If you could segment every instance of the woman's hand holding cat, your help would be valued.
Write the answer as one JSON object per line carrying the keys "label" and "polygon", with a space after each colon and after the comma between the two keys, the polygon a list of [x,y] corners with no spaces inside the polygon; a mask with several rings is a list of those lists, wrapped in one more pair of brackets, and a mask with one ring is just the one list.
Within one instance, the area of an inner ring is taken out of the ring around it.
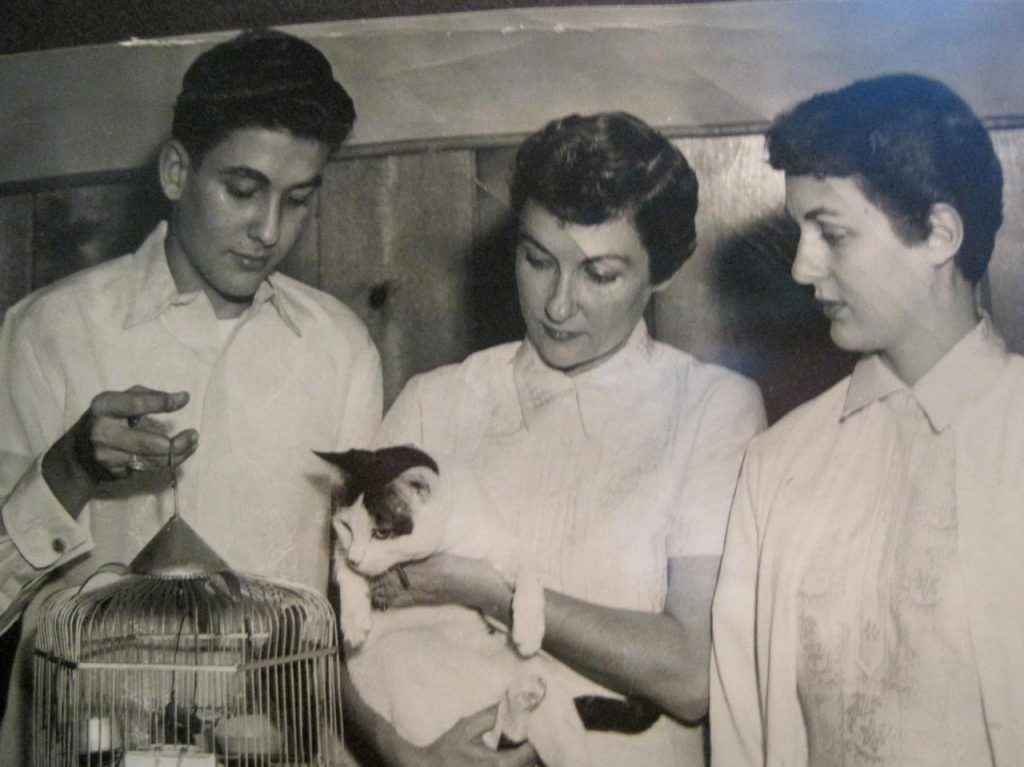
{"label": "woman's hand holding cat", "polygon": [[508,625],[511,619],[510,610],[512,591],[498,572],[486,561],[445,554],[438,554],[423,560],[402,565],[409,586],[401,584],[398,574],[392,570],[386,573],[386,586],[374,588],[374,604],[394,608],[422,605],[458,604],[480,610],[492,618]]}
{"label": "woman's hand holding cat", "polygon": [[512,749],[501,751],[493,751],[485,745],[482,739],[483,735],[495,726],[497,712],[496,705],[461,719],[431,745],[419,750],[416,760],[407,763],[416,767],[529,767],[536,764],[537,754],[528,743]]}

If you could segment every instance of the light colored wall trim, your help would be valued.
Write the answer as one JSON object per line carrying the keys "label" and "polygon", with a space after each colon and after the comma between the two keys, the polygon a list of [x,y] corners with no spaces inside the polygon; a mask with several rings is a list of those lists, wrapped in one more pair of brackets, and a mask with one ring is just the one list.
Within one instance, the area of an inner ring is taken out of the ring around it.
{"label": "light colored wall trim", "polygon": [[[882,72],[911,70],[939,77],[958,89],[986,117],[1024,114],[1024,48],[1024,4],[1019,0],[907,0],[903,2],[796,0],[664,6],[581,7],[470,13],[300,25],[289,29],[315,41],[329,56],[339,77],[353,93],[360,116],[349,144],[353,153],[382,143],[400,147],[404,142],[481,143],[529,133],[548,119],[567,113],[617,109],[632,111],[658,127],[693,132],[759,124],[809,93]],[[182,73],[199,52],[229,33],[0,56],[0,185],[43,178],[123,170],[141,165],[165,136]]]}

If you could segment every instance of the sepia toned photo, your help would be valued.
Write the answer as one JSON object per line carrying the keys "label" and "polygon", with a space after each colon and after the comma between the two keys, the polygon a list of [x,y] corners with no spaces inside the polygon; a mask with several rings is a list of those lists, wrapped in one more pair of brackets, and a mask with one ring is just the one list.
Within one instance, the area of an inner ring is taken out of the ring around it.
{"label": "sepia toned photo", "polygon": [[484,1],[151,3],[108,1],[11,8],[0,51],[0,766],[319,765],[798,767],[1006,767],[1024,759],[1024,570],[1016,563],[1024,545],[1024,224],[1024,4],[1019,0],[731,0],[629,4]]}

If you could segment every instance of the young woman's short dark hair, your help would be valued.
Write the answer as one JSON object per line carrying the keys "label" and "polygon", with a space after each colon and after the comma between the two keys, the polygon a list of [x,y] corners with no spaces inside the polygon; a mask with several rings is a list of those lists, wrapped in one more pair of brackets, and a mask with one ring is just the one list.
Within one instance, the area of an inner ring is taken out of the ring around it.
{"label": "young woman's short dark hair", "polygon": [[657,284],[669,279],[692,253],[696,243],[697,177],[680,151],[663,136],[642,121],[627,113],[613,112],[587,116],[573,115],[553,121],[524,141],[517,152],[510,184],[511,205],[517,216],[530,199],[561,220],[574,224],[595,225],[626,216],[633,223],[649,255],[652,283]]}
{"label": "young woman's short dark hair", "polygon": [[776,118],[767,133],[770,165],[791,175],[854,178],[866,197],[888,216],[897,234],[907,243],[919,242],[929,234],[929,214],[934,203],[947,203],[957,210],[963,222],[964,239],[955,261],[965,278],[976,283],[985,272],[993,250],[996,233],[1002,221],[1002,171],[987,131],[964,100],[942,83],[922,76],[901,74],[859,81],[835,91],[816,95]]}
{"label": "young woman's short dark hair", "polygon": [[171,136],[182,144],[194,162],[200,163],[207,152],[234,130],[251,127],[286,129],[297,136],[323,142],[333,153],[350,131],[356,116],[352,98],[334,78],[329,61],[316,47],[302,39],[274,30],[256,30],[246,32],[207,51],[198,57],[185,74],[182,89],[175,106]]}

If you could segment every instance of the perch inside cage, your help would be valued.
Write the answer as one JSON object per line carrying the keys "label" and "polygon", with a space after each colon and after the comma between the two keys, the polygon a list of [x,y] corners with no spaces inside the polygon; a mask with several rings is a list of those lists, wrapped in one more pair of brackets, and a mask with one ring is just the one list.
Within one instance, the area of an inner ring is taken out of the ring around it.
{"label": "perch inside cage", "polygon": [[331,608],[323,597],[311,589],[235,573],[176,512],[117,581],[91,590],[68,589],[52,595],[44,605],[36,640],[34,726],[34,766],[149,767],[157,765],[329,765],[341,763],[341,711],[337,633]]}

